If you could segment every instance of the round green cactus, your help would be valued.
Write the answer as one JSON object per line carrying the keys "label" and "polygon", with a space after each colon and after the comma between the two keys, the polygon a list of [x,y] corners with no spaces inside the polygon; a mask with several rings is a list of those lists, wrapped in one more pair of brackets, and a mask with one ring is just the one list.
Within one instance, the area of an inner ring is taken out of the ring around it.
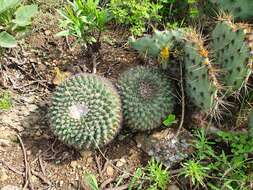
{"label": "round green cactus", "polygon": [[160,126],[163,120],[166,116],[172,112],[174,103],[172,92],[172,85],[170,81],[166,75],[160,70],[156,68],[144,67],[137,67],[129,70],[123,73],[120,77],[118,81],[118,86],[121,97],[122,95],[123,113],[126,126],[135,130],[139,130],[143,131],[152,129]]}
{"label": "round green cactus", "polygon": [[120,129],[122,117],[121,104],[120,97],[114,87],[107,79],[91,74],[80,74],[65,80],[61,85],[57,87],[52,97],[52,104],[49,110],[50,122],[53,133],[61,140],[65,143],[78,149],[95,148],[106,144],[112,140]]}

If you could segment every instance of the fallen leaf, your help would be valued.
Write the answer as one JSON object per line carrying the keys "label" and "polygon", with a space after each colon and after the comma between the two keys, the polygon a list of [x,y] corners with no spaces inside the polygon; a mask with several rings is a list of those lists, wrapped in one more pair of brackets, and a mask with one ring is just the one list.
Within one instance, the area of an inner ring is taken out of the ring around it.
{"label": "fallen leaf", "polygon": [[55,76],[52,82],[54,85],[58,85],[62,82],[67,78],[71,76],[71,73],[69,72],[64,72],[60,71],[60,70],[57,66],[55,69]]}

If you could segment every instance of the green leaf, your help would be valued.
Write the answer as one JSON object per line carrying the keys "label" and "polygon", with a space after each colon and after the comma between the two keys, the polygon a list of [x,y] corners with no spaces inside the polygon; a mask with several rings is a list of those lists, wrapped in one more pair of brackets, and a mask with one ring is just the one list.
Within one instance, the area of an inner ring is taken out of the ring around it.
{"label": "green leaf", "polygon": [[0,0],[0,14],[11,8],[13,8],[21,2],[21,0]]}
{"label": "green leaf", "polygon": [[100,187],[99,189],[98,184],[95,176],[92,174],[86,173],[88,174],[85,174],[84,180],[87,186],[88,185],[91,189],[92,190],[100,190]]}
{"label": "green leaf", "polygon": [[4,31],[0,33],[0,47],[9,48],[15,47],[17,44],[15,37],[5,31]]}
{"label": "green leaf", "polygon": [[63,31],[59,32],[54,36],[58,37],[67,36],[70,34],[69,31],[70,30],[65,30]]}
{"label": "green leaf", "polygon": [[175,123],[176,123],[176,116],[174,114],[170,114],[163,122],[163,124],[167,127]]}
{"label": "green leaf", "polygon": [[16,18],[12,21],[19,26],[26,26],[31,24],[31,20],[33,16],[37,13],[38,9],[38,6],[34,4],[32,5],[27,5],[19,7],[15,13]]}

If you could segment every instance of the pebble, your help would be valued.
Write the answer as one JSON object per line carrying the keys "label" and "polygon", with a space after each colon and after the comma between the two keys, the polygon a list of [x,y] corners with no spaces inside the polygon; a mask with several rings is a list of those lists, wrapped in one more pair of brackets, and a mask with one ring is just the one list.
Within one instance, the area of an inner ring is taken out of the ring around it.
{"label": "pebble", "polygon": [[70,165],[74,170],[77,166],[77,161],[71,161]]}
{"label": "pebble", "polygon": [[3,168],[1,169],[0,170],[0,182],[2,182],[8,179],[8,176],[5,169]]}
{"label": "pebble", "polygon": [[43,33],[46,33],[44,34],[48,36],[52,33],[51,32],[50,30],[47,30]]}
{"label": "pebble", "polygon": [[126,162],[127,161],[123,158],[121,158],[118,162],[117,160],[116,166],[118,167],[122,167]]}
{"label": "pebble", "polygon": [[11,142],[7,140],[3,139],[0,139],[0,146],[5,147],[10,147],[11,146]]}
{"label": "pebble", "polygon": [[88,157],[90,158],[87,158],[86,163],[87,161],[87,165],[91,164],[93,162],[93,158],[92,157]]}
{"label": "pebble", "polygon": [[27,150],[27,155],[31,155],[32,151],[31,153],[31,150]]}
{"label": "pebble", "polygon": [[113,167],[109,165],[106,170],[107,175],[111,177],[113,176],[114,172],[114,168]]}
{"label": "pebble", "polygon": [[64,183],[65,182],[61,180],[59,183],[59,186],[62,187]]}

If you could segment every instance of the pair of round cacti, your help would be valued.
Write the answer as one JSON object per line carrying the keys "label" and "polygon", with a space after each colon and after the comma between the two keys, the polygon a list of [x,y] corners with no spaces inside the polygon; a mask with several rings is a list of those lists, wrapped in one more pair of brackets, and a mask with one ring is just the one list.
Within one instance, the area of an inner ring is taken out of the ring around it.
{"label": "pair of round cacti", "polygon": [[51,128],[56,136],[65,143],[78,149],[93,148],[97,148],[110,142],[120,130],[122,123],[122,118],[124,118],[124,125],[134,130],[150,130],[160,126],[162,120],[172,111],[174,103],[173,99],[171,82],[163,71],[157,68],[139,66],[139,67],[131,69],[123,73],[119,79],[117,85],[117,89],[108,79],[92,74],[82,74],[74,76],[66,80],[56,88],[52,98],[52,104],[49,110]]}

